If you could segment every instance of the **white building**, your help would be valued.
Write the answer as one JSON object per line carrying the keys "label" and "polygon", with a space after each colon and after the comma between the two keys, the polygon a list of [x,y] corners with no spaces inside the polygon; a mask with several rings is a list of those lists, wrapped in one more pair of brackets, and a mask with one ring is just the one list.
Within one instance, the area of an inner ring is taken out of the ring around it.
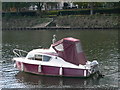
{"label": "white building", "polygon": [[35,6],[31,5],[29,8],[29,10],[32,10],[37,11],[38,7],[37,5],[33,5]]}

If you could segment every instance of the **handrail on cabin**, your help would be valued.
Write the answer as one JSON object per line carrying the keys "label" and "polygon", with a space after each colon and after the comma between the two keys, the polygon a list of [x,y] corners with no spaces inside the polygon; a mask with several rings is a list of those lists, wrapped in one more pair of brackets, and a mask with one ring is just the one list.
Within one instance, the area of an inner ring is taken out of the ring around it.
{"label": "handrail on cabin", "polygon": [[16,56],[21,57],[22,57],[22,53],[26,53],[27,54],[29,52],[22,50],[18,49],[14,49],[13,52]]}

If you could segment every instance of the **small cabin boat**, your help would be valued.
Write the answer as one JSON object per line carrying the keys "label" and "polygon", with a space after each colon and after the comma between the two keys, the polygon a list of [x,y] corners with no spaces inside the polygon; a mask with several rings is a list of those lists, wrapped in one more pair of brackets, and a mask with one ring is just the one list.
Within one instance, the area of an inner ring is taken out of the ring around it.
{"label": "small cabin boat", "polygon": [[[15,61],[14,67],[15,67],[21,71],[27,72],[40,75],[45,75],[58,76],[75,77],[89,77],[90,75],[95,73],[99,71],[98,66],[98,62],[96,60],[92,61],[93,62],[87,60],[81,46],[80,40],[78,39],[73,38],[71,37],[67,37],[69,38],[64,38],[52,44],[51,45],[49,49],[35,49],[29,52],[24,51],[22,50],[14,49],[13,51],[18,57],[13,58],[13,61]],[[21,52],[25,52],[27,53],[26,57],[23,57],[21,54]]]}

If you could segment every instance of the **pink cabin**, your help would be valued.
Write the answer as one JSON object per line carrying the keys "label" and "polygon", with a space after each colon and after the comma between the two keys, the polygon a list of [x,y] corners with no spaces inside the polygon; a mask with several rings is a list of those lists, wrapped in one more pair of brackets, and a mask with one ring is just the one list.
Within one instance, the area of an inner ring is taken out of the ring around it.
{"label": "pink cabin", "polygon": [[76,38],[68,37],[70,38],[65,38],[53,44],[52,45],[52,46],[58,54],[58,56],[62,58],[66,61],[71,63],[77,65],[81,64],[84,65],[86,64],[87,60],[82,49],[82,47],[79,39],[74,39]]}

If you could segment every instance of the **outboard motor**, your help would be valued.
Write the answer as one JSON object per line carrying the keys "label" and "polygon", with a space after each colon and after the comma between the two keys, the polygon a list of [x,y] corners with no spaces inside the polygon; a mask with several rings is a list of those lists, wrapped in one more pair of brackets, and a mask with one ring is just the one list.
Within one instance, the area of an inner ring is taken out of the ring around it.
{"label": "outboard motor", "polygon": [[91,62],[90,65],[90,66],[94,66],[98,65],[98,62],[95,60]]}
{"label": "outboard motor", "polygon": [[98,62],[95,60],[90,63],[92,73],[94,73],[98,71],[99,71],[98,66]]}
{"label": "outboard motor", "polygon": [[98,76],[103,78],[104,75],[100,72],[99,67],[99,63],[95,60],[91,62],[90,65],[92,69],[93,70],[91,70],[93,74],[95,71]]}

